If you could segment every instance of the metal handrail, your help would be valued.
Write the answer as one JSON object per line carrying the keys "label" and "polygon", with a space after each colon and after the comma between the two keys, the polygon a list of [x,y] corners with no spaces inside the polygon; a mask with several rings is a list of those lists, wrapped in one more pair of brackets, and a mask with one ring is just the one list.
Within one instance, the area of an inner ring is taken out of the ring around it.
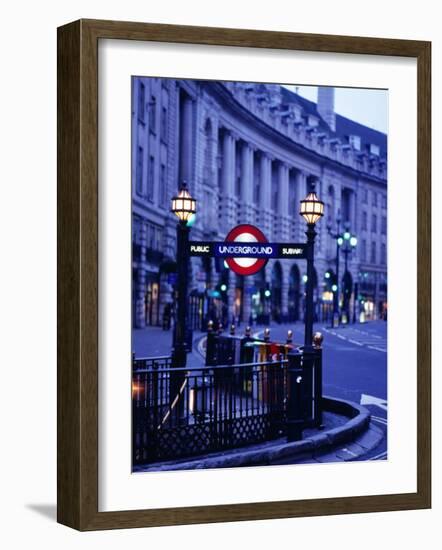
{"label": "metal handrail", "polygon": [[135,358],[135,361],[153,361],[166,360],[170,360],[172,356],[168,355],[166,356],[161,356],[143,357],[139,357]]}
{"label": "metal handrail", "polygon": [[244,368],[248,367],[284,365],[288,363],[288,359],[281,359],[276,361],[258,362],[222,365],[210,366],[192,367],[166,368],[168,369],[162,368],[137,369],[136,372],[138,374],[156,372],[156,373],[167,372],[169,373],[174,372],[185,372],[208,371],[223,369]]}

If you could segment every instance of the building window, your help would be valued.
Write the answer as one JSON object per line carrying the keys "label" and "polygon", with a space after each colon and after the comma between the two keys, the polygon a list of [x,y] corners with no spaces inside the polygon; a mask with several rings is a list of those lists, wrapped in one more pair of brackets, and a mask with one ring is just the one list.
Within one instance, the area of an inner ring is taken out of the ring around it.
{"label": "building window", "polygon": [[372,206],[377,207],[378,202],[377,199],[377,194],[378,193],[374,192],[372,194]]}
{"label": "building window", "polygon": [[349,189],[344,189],[341,194],[341,218],[344,223],[347,222],[351,222],[350,216],[351,194],[351,190]]}
{"label": "building window", "polygon": [[386,209],[387,207],[387,197],[386,195],[382,195],[382,208]]}
{"label": "building window", "polygon": [[367,212],[365,211],[363,211],[362,216],[362,230],[367,230]]}
{"label": "building window", "polygon": [[364,189],[362,193],[362,202],[365,204],[369,203],[368,202],[368,190],[366,189]]}
{"label": "building window", "polygon": [[209,229],[213,229],[214,225],[211,195],[210,191],[204,191],[203,212],[204,226]]}
{"label": "building window", "polygon": [[167,143],[167,108],[163,106],[162,108],[161,115],[161,138],[163,142]]}
{"label": "building window", "polygon": [[156,100],[154,96],[151,96],[149,104],[149,127],[151,131],[151,132],[155,133],[156,129]]}
{"label": "building window", "polygon": [[140,121],[144,123],[145,119],[145,86],[143,82],[139,82],[138,89],[138,118]]}
{"label": "building window", "polygon": [[148,223],[146,226],[146,235],[147,247],[152,250],[161,250],[161,246],[162,234],[161,228],[153,224]]}
{"label": "building window", "polygon": [[382,216],[381,221],[381,232],[384,236],[387,232],[387,220],[386,216]]}
{"label": "building window", "polygon": [[371,256],[370,260],[372,264],[376,263],[376,242],[374,241],[372,241],[371,246]]}
{"label": "building window", "polygon": [[361,248],[361,260],[362,262],[366,262],[366,260],[367,254],[366,256],[367,248],[367,242],[364,238],[362,241]]}
{"label": "building window", "polygon": [[374,213],[372,216],[372,225],[371,229],[372,233],[376,233],[377,231],[377,217]]}
{"label": "building window", "polygon": [[360,151],[361,149],[361,140],[360,136],[354,135],[350,135],[349,138],[349,144],[356,150]]}
{"label": "building window", "polygon": [[209,117],[206,121],[204,128],[205,140],[204,158],[203,173],[203,179],[204,183],[212,186],[214,183],[213,156],[213,148],[212,129],[212,125]]}
{"label": "building window", "polygon": [[144,154],[143,147],[138,146],[137,152],[136,165],[136,190],[137,194],[142,195],[143,191],[143,162]]}
{"label": "building window", "polygon": [[166,208],[167,204],[167,169],[165,164],[161,164],[160,171],[160,184],[159,201],[159,205],[164,208]]}
{"label": "building window", "polygon": [[385,265],[386,263],[386,245],[387,244],[383,243],[381,245],[381,263]]}
{"label": "building window", "polygon": [[161,250],[162,248],[162,231],[160,227],[156,227],[155,236],[155,249],[157,250]]}
{"label": "building window", "polygon": [[380,154],[380,148],[379,146],[374,144],[370,144],[369,147],[369,151],[372,155],[379,156]]}
{"label": "building window", "polygon": [[148,171],[147,192],[147,196],[148,200],[153,201],[154,192],[155,164],[155,160],[152,154],[149,158]]}
{"label": "building window", "polygon": [[148,248],[152,249],[153,247],[154,231],[154,227],[151,225],[153,224],[146,223],[146,243]]}

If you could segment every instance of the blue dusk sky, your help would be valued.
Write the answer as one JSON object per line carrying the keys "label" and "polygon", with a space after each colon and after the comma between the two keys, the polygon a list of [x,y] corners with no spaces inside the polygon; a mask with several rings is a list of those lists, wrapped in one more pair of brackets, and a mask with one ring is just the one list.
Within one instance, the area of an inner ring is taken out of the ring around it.
{"label": "blue dusk sky", "polygon": [[[387,134],[388,132],[388,90],[353,88],[335,88],[335,112],[341,115],[377,130]],[[293,86],[286,86],[286,87],[304,97],[312,101],[317,102],[317,86]]]}

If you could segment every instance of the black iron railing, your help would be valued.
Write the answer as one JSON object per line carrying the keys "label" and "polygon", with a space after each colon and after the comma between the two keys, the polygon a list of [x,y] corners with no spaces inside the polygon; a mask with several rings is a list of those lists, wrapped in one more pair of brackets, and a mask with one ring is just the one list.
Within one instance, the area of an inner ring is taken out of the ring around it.
{"label": "black iron railing", "polygon": [[258,443],[286,436],[289,441],[301,439],[303,430],[308,427],[319,427],[322,423],[322,336],[316,346],[306,348],[293,346],[290,339],[284,344],[258,340],[248,336],[240,337],[210,332],[207,341],[206,367],[173,368],[171,357],[133,358],[132,392],[133,412],[133,465],[139,465],[165,460],[180,459]]}
{"label": "black iron railing", "polygon": [[135,354],[133,357],[133,373],[139,370],[143,370],[155,368],[155,369],[162,368],[170,368],[172,360],[170,356],[147,357],[145,358],[135,358]]}
{"label": "black iron railing", "polygon": [[285,433],[287,395],[287,360],[272,362],[213,367],[177,369],[159,368],[154,361],[152,368],[135,369],[133,375],[133,463],[138,464],[186,457],[248,445],[277,438]]}

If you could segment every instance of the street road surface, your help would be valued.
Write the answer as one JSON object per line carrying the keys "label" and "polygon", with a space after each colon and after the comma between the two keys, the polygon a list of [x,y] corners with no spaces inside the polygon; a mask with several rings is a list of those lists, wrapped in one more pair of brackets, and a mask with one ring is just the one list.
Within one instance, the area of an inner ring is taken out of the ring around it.
{"label": "street road surface", "polygon": [[[323,393],[328,396],[346,399],[362,404],[372,412],[372,421],[386,432],[387,424],[387,323],[383,321],[374,321],[364,324],[357,324],[335,328],[331,328],[321,323],[315,325],[314,330],[322,333],[324,338],[323,345]],[[293,326],[283,325],[275,325],[271,327],[271,339],[285,341],[288,328],[293,329],[295,343],[303,344],[304,328],[303,324],[297,324]],[[386,459],[387,441],[386,437],[381,445],[363,458]]]}

